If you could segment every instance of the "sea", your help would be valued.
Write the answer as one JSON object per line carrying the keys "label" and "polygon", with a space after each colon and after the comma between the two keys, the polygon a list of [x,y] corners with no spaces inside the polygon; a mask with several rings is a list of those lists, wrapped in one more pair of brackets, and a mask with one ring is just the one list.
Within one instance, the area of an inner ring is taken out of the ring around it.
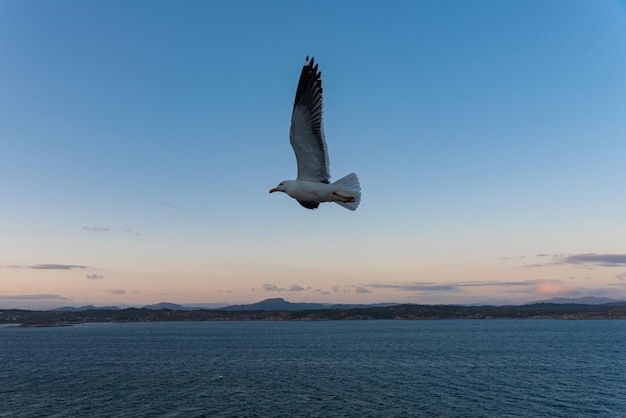
{"label": "sea", "polygon": [[367,321],[273,322],[266,321],[232,322],[98,323],[64,327],[42,328],[0,327],[0,417],[409,417],[626,417],[626,320],[462,320],[416,321],[371,320]]}

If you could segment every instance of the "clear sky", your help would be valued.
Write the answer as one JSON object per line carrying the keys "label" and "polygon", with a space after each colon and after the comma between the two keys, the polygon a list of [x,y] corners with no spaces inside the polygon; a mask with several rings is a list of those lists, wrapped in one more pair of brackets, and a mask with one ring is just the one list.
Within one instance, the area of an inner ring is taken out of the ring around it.
{"label": "clear sky", "polygon": [[[38,1],[4,0],[0,2],[0,307],[51,307],[89,304],[143,305],[165,301],[180,303],[248,303],[275,296],[298,302],[523,303],[555,297],[603,296],[626,299],[626,2],[622,0],[362,1]],[[284,194],[267,194],[280,180],[294,178],[297,166],[287,138],[294,95],[302,64],[307,54],[319,61],[324,87],[324,123],[334,180],[354,170],[359,176],[364,196],[356,213],[329,202],[310,212]]]}

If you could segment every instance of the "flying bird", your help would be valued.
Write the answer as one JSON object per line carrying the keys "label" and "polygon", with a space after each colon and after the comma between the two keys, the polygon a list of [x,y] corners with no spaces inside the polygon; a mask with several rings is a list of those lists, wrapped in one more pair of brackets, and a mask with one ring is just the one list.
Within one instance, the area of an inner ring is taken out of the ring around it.
{"label": "flying bird", "polygon": [[356,210],[359,205],[361,196],[361,190],[358,178],[355,173],[351,173],[333,183],[330,182],[329,158],[322,125],[322,89],[321,74],[318,70],[318,65],[314,63],[314,59],[307,56],[301,73],[296,92],[291,120],[290,135],[290,142],[295,154],[297,162],[297,178],[293,180],[284,180],[268,192],[271,193],[279,191],[287,194],[298,201],[302,206],[308,209],[315,209],[323,202],[334,202],[352,211]]}

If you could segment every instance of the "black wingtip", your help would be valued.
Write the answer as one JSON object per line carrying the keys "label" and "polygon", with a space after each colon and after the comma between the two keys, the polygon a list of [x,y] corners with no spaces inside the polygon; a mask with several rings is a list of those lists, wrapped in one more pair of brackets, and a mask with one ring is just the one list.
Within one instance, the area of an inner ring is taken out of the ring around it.
{"label": "black wingtip", "polygon": [[[313,96],[309,96],[313,90],[314,92],[317,88],[321,96],[322,91],[321,74],[318,69],[318,65],[314,61],[314,57],[307,56],[307,58],[302,69],[295,97],[294,106],[306,96],[310,99],[319,100]],[[314,103],[309,103],[309,107],[313,109],[316,107]]]}

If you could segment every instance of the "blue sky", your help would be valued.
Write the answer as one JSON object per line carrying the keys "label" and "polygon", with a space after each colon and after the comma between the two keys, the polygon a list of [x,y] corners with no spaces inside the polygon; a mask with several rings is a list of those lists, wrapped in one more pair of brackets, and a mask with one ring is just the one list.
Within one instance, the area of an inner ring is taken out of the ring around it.
{"label": "blue sky", "polygon": [[[626,116],[626,3],[622,1],[454,1],[337,2],[243,1],[2,1],[0,10],[0,307],[49,307],[90,303],[140,305],[164,300],[181,303],[246,303],[270,297],[319,302],[519,303],[558,296],[605,296],[626,299]],[[329,203],[309,212],[286,196],[266,193],[281,180],[295,177],[295,158],[287,140],[291,109],[301,65],[309,54],[320,64],[324,89],[324,124],[334,180],[355,170],[363,188],[362,206],[354,213]]]}

